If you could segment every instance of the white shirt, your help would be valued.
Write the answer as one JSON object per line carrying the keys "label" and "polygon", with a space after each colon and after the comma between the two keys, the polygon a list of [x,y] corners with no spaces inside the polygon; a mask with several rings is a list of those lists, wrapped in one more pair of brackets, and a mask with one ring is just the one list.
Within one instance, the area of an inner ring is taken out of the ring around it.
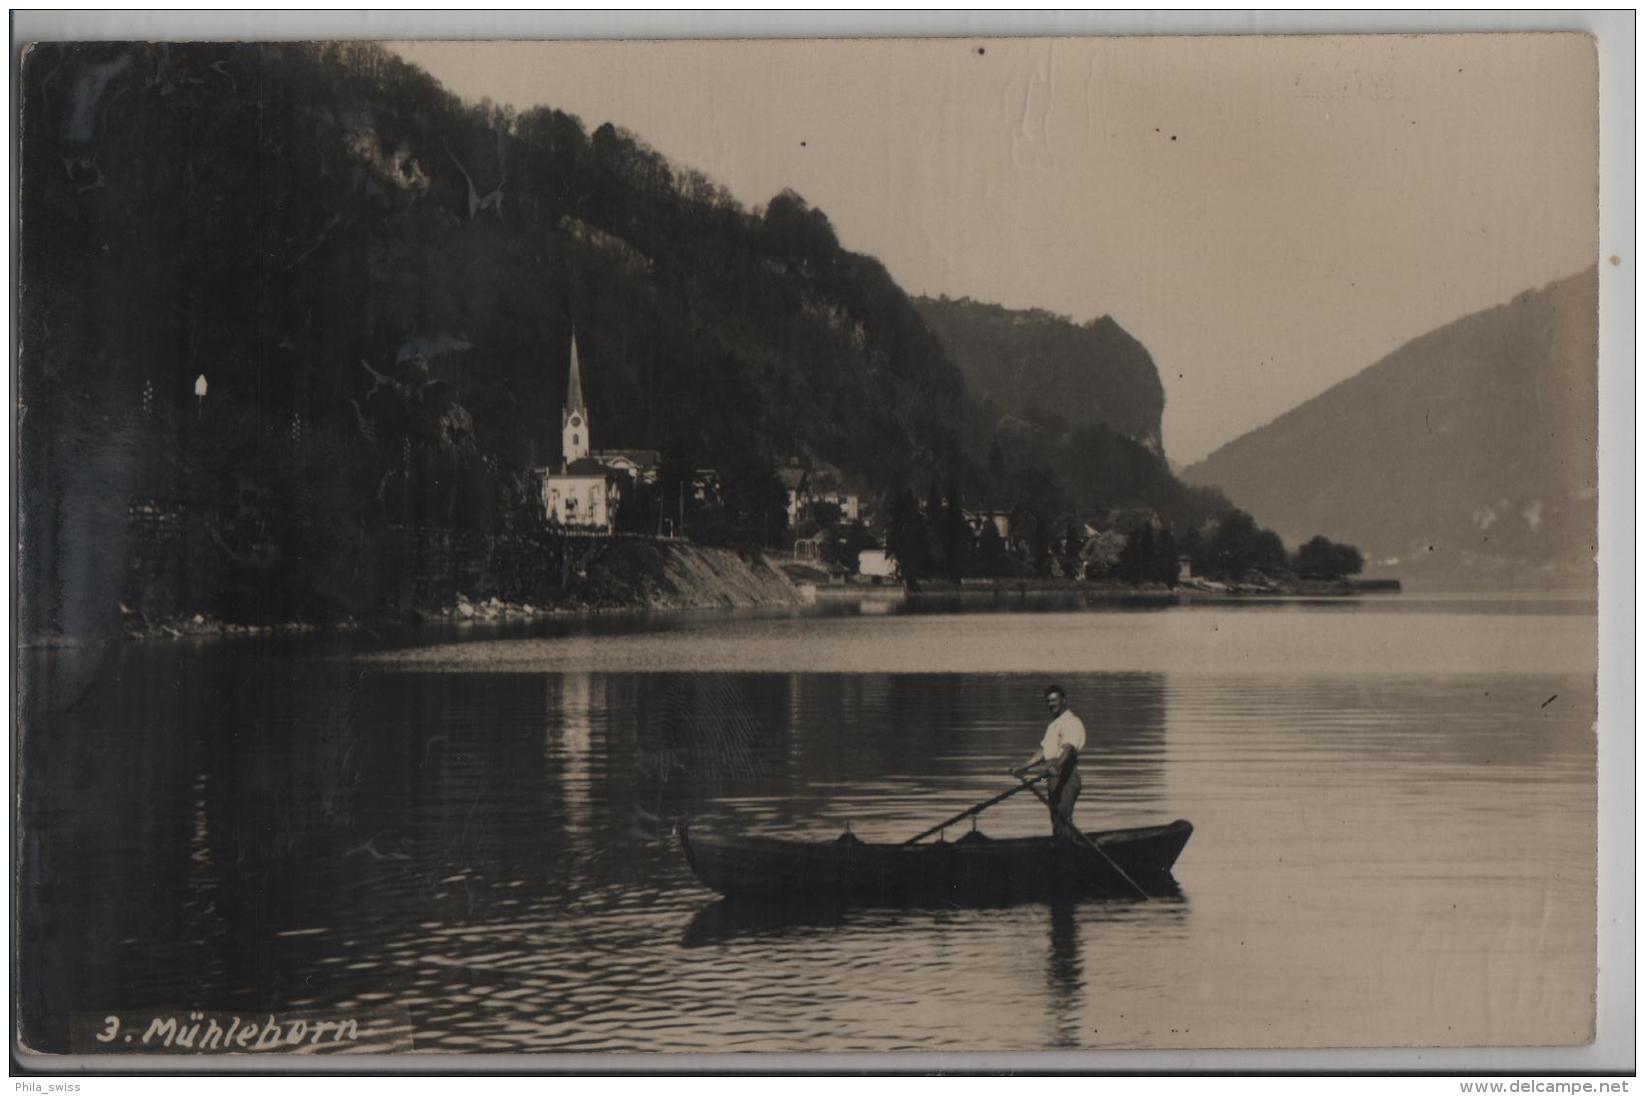
{"label": "white shirt", "polygon": [[1064,745],[1070,746],[1076,751],[1082,751],[1086,742],[1086,732],[1082,721],[1070,710],[1066,710],[1048,724],[1041,746],[1042,755],[1046,760],[1055,761],[1059,756]]}

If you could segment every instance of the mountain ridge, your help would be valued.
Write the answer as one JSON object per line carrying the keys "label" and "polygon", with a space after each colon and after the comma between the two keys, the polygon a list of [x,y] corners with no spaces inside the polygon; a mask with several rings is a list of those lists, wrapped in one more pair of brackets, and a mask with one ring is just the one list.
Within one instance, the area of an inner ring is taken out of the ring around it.
{"label": "mountain ridge", "polygon": [[914,297],[915,308],[947,347],[974,394],[997,405],[1004,414],[1045,425],[1102,423],[1158,452],[1165,397],[1157,368],[1147,348],[1107,313],[1082,323],[1040,308],[1013,309],[971,298]]}
{"label": "mountain ridge", "polygon": [[1216,487],[1293,542],[1317,532],[1361,545],[1374,569],[1460,580],[1589,581],[1596,541],[1597,272],[1595,266],[1421,334],[1362,370],[1184,469],[1187,482]]}

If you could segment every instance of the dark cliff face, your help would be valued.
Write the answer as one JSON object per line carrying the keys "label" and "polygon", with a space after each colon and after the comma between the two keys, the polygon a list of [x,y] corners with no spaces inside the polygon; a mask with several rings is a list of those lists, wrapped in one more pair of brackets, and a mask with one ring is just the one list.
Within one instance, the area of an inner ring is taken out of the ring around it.
{"label": "dark cliff face", "polygon": [[998,406],[1003,415],[1051,429],[1100,424],[1159,451],[1165,394],[1155,365],[1146,348],[1108,315],[1082,325],[1041,310],[1012,310],[967,299],[918,298],[918,309],[963,371],[970,392]]}
{"label": "dark cliff face", "polygon": [[1167,464],[1160,443],[1164,394],[1158,372],[1146,348],[1108,316],[1081,325],[1040,310],[1014,310],[970,300],[917,298],[918,311],[964,374],[967,391],[965,441],[974,458],[972,496],[988,504],[1023,505],[1056,518],[1059,512],[1132,507],[1151,508],[1179,529],[1192,528],[1228,509],[1219,492],[1185,487]]}
{"label": "dark cliff face", "polygon": [[1420,336],[1367,369],[1267,425],[1223,447],[1183,473],[1191,483],[1213,485],[1292,541],[1318,532],[1360,545],[1373,566],[1412,576],[1592,583],[1596,540],[1597,270],[1591,269]]}

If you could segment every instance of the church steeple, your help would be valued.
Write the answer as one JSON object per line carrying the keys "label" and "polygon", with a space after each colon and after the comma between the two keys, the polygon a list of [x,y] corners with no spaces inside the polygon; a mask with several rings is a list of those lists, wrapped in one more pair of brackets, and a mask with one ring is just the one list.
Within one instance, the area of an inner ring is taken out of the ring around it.
{"label": "church steeple", "polygon": [[579,357],[575,333],[573,328],[570,350],[570,364],[567,395],[562,410],[562,455],[566,463],[589,457],[590,447],[588,413],[583,393]]}
{"label": "church steeple", "polygon": [[580,413],[586,422],[587,412],[582,389],[579,357],[574,328],[571,340],[569,377],[567,398],[562,415],[562,422],[566,421],[574,413]]}

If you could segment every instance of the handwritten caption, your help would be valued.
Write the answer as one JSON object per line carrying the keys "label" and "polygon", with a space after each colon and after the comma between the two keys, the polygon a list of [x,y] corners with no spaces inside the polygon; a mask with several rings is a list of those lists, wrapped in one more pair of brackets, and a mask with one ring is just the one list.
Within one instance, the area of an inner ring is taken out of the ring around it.
{"label": "handwritten caption", "polygon": [[74,1053],[262,1054],[393,1053],[412,1049],[412,1028],[407,1010],[392,1007],[350,1011],[247,1014],[185,1009],[168,1009],[74,1014],[71,1018],[71,1048]]}

